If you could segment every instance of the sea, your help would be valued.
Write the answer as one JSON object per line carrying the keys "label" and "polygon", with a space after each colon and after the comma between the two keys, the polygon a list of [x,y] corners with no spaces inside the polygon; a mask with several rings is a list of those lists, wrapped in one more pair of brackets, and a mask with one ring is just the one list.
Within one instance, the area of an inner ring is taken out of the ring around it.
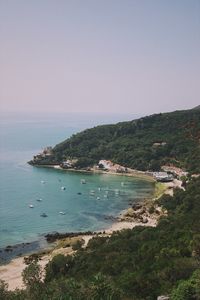
{"label": "sea", "polygon": [[[30,166],[27,162],[36,154],[42,151],[43,147],[55,145],[81,130],[103,124],[109,124],[136,119],[137,115],[114,115],[62,113],[47,114],[43,113],[1,113],[0,118],[0,249],[10,246],[40,242],[40,248],[44,242],[44,235],[51,232],[69,232],[103,230],[109,227],[113,221],[110,217],[118,215],[132,203],[149,196],[153,190],[153,184],[145,180],[131,177],[102,174],[90,174],[58,170],[54,169]],[[83,178],[87,184],[80,183]],[[40,216],[45,213],[47,217]]]}

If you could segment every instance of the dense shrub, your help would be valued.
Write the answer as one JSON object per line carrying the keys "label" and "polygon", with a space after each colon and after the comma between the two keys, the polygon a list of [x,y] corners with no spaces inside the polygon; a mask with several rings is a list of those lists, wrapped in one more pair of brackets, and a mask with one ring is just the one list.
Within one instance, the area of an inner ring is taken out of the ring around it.
{"label": "dense shrub", "polygon": [[[200,110],[187,110],[185,111],[178,111],[170,113],[157,114],[132,121],[119,123],[115,125],[108,125],[98,126],[73,135],[72,137],[59,144],[53,149],[55,159],[78,158],[77,166],[84,168],[96,163],[101,159],[109,159],[124,166],[144,170],[159,170],[162,164],[171,163],[177,166],[185,168],[189,171],[200,172],[200,150],[199,146],[200,130]],[[163,145],[156,145],[156,143],[163,143]]]}

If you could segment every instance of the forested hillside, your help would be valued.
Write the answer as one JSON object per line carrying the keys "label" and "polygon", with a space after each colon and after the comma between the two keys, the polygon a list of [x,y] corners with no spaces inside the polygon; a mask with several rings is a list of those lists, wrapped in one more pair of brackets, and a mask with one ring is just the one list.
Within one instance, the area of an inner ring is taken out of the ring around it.
{"label": "forested hillside", "polygon": [[[0,283],[0,299],[11,300],[44,300],[48,299],[57,300],[156,300],[158,295],[169,295],[171,300],[200,300],[200,177],[191,179],[186,182],[186,190],[176,189],[173,197],[164,194],[158,201],[160,205],[168,211],[168,215],[160,218],[157,227],[146,227],[140,226],[114,233],[109,237],[96,237],[90,240],[85,250],[80,243],[76,245],[77,252],[70,256],[57,255],[47,264],[45,280],[43,281],[39,265],[33,260],[23,273],[24,282],[27,290],[21,291],[9,292],[4,284]],[[53,156],[49,159],[60,162],[67,158],[78,158],[80,162],[86,161],[87,165],[92,164],[103,158],[134,168],[145,170],[159,168],[162,164],[170,162],[174,164],[185,168],[193,173],[200,172],[200,109],[194,109],[150,116],[133,121],[120,123],[113,125],[99,126],[74,135],[69,139],[58,145],[53,150]]]}
{"label": "forested hillside", "polygon": [[74,135],[65,141],[55,146],[52,159],[55,161],[60,162],[65,159],[72,158],[78,158],[77,167],[86,167],[95,164],[101,159],[108,159],[125,166],[141,170],[159,170],[160,166],[164,164],[171,163],[176,166],[185,168],[186,170],[194,172],[200,172],[200,111],[197,107],[196,109],[183,111],[177,111],[170,113],[157,114],[145,117],[132,121],[119,123],[115,125],[108,125],[98,126],[84,131]]}
{"label": "forested hillside", "polygon": [[8,292],[4,285],[0,286],[1,299],[8,300],[12,299],[41,300],[47,299],[86,300],[155,300],[158,295],[170,295],[170,300],[183,300],[200,299],[200,186],[200,177],[188,183],[186,191],[176,189],[174,197],[164,195],[159,201],[168,211],[169,215],[161,218],[157,227],[137,227],[133,229],[114,233],[111,237],[97,237],[90,240],[86,249],[82,249],[80,245],[78,250],[74,256],[66,256],[58,255],[47,265],[45,281],[42,283],[40,269],[36,262],[32,262],[23,273],[24,281],[27,287],[25,291]]}

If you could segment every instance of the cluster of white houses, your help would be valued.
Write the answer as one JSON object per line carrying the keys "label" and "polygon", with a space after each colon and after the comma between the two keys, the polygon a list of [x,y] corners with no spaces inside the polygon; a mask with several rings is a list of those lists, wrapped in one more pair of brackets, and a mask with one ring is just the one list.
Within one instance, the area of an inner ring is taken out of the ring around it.
{"label": "cluster of white houses", "polygon": [[[131,171],[132,170],[117,164],[112,163],[110,160],[100,160],[98,164],[99,168],[113,172],[122,173],[126,173]],[[145,172],[145,173],[154,177],[157,181],[164,182],[168,182],[173,181],[174,177],[172,173],[171,170],[167,170],[169,171],[159,172]],[[178,175],[179,174],[174,174],[174,175]],[[134,171],[133,169],[132,171]]]}
{"label": "cluster of white houses", "polygon": [[73,168],[74,163],[78,160],[68,160],[70,159],[63,161],[60,166],[63,168],[68,169],[69,168]]}
{"label": "cluster of white houses", "polygon": [[188,175],[188,172],[185,171],[180,168],[176,167],[172,165],[164,165],[160,168],[164,171],[172,174],[178,177],[184,177]]}
{"label": "cluster of white houses", "polygon": [[174,177],[182,178],[180,177],[186,177],[188,174],[189,173],[185,171],[180,168],[176,167],[172,165],[165,165],[160,168],[164,171],[162,172],[152,172],[153,177],[158,181],[165,182],[171,181],[175,178]]}
{"label": "cluster of white houses", "polygon": [[158,181],[161,182],[168,182],[173,181],[174,177],[172,174],[168,174],[167,172],[152,172],[153,177]]}
{"label": "cluster of white houses", "polygon": [[121,165],[112,163],[110,160],[100,160],[98,164],[99,168],[101,168],[112,172],[123,173],[127,172],[127,168],[122,166]]}
{"label": "cluster of white houses", "polygon": [[[165,165],[161,167],[162,171],[163,172],[144,172],[154,177],[157,181],[166,182],[173,181],[174,177],[178,177],[187,176],[188,173],[179,168],[172,165]],[[96,168],[118,173],[125,173],[133,171],[135,171],[118,164],[116,164],[109,160],[105,160],[104,159],[100,160],[96,167]],[[46,147],[42,152],[37,155],[33,157],[33,160],[36,164],[43,159],[51,156],[52,154],[52,147]],[[75,163],[77,162],[77,159],[68,159],[63,161],[60,165],[60,167],[65,168],[63,169],[73,168]],[[163,144],[162,142],[161,145]]]}

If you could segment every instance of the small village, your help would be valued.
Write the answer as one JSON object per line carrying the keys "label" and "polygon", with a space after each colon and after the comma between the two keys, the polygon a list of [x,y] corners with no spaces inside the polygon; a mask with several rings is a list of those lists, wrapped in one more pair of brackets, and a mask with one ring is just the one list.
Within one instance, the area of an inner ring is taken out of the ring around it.
{"label": "small village", "polygon": [[[114,163],[110,160],[101,159],[98,163],[92,167],[88,167],[84,169],[87,171],[102,171],[111,173],[132,174],[142,174],[150,176],[159,182],[170,182],[174,180],[175,178],[179,178],[179,179],[187,176],[188,172],[185,171],[180,168],[174,166],[169,164],[170,165],[165,165],[161,166],[161,171],[141,171],[122,166],[122,165]],[[45,147],[43,151],[33,157],[32,164],[37,165],[41,164],[41,162],[46,161],[50,161],[45,165],[47,166],[51,166],[52,165],[56,168],[67,169],[71,169],[76,170],[77,168],[75,166],[77,159],[68,159],[61,161],[63,162],[59,164],[49,163],[51,162],[51,158],[53,154],[53,148],[49,146]]]}

